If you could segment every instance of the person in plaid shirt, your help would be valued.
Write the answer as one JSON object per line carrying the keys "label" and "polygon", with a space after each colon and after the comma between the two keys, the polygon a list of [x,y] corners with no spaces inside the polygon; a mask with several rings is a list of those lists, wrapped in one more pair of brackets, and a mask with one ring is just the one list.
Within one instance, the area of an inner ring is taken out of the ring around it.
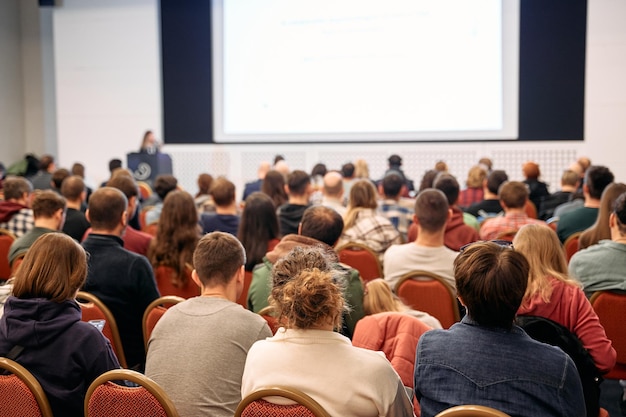
{"label": "person in plaid shirt", "polygon": [[399,201],[401,196],[405,191],[406,187],[403,177],[391,170],[383,179],[379,187],[379,193],[385,197],[379,204],[379,213],[390,221],[402,236],[404,242],[407,242],[407,234],[409,227],[412,223],[413,215],[413,211],[407,207],[400,205]]}
{"label": "person in plaid shirt", "polygon": [[511,181],[502,185],[499,192],[499,197],[500,203],[505,213],[505,216],[486,219],[480,230],[480,238],[486,240],[497,239],[501,233],[516,230],[527,224],[546,224],[545,222],[528,217],[525,212],[525,206],[529,193],[525,184],[517,181]]}
{"label": "person in plaid shirt", "polygon": [[4,194],[5,200],[0,202],[0,228],[7,229],[19,238],[34,227],[34,220],[33,213],[29,206],[30,204],[30,199],[33,189],[32,184],[26,179],[22,177],[8,177],[4,183]]}

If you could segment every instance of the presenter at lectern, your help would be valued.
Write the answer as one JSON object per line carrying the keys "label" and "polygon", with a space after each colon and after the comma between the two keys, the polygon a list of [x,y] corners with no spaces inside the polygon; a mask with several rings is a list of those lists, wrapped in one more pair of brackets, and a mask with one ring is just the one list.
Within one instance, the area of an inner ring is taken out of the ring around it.
{"label": "presenter at lectern", "polygon": [[144,153],[153,154],[160,153],[160,144],[151,130],[147,130],[144,135],[139,152]]}

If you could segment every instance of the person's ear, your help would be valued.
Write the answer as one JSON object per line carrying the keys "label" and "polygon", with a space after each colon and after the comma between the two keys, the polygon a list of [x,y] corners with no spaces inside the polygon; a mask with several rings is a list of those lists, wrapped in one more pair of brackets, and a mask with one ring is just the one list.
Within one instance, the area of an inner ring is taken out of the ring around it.
{"label": "person's ear", "polygon": [[302,222],[300,222],[298,226],[298,229],[297,234],[300,235],[301,235],[302,227]]}
{"label": "person's ear", "polygon": [[194,283],[200,288],[204,287],[203,286],[201,281],[198,275],[196,270],[194,269],[191,274],[191,277]]}
{"label": "person's ear", "polygon": [[122,212],[121,221],[120,219],[122,226],[126,227],[128,223],[128,210],[124,210],[123,214]]}
{"label": "person's ear", "polygon": [[609,216],[609,227],[612,228],[615,226],[616,222],[616,216],[614,212],[612,212]]}
{"label": "person's ear", "polygon": [[87,221],[91,223],[90,214],[90,212],[88,208],[85,213],[85,218],[86,216]]}
{"label": "person's ear", "polygon": [[419,223],[418,219],[416,214],[414,214],[412,218],[414,224],[418,225]]}

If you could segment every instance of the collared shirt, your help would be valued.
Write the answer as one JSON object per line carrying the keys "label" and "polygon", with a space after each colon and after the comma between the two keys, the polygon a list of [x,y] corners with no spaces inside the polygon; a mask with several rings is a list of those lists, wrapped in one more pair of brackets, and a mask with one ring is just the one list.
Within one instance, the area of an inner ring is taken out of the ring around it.
{"label": "collared shirt", "polygon": [[525,213],[516,213],[508,213],[501,217],[497,217],[486,220],[482,226],[479,233],[481,239],[487,240],[496,239],[499,234],[503,232],[507,232],[513,230],[518,230],[523,226],[527,224],[541,224],[545,225],[545,222],[528,217]]}
{"label": "collared shirt", "polygon": [[407,242],[407,236],[408,230],[413,220],[413,210],[399,204],[396,200],[390,199],[385,199],[379,204],[378,209],[380,214],[388,219],[399,232],[402,236],[404,242]]}

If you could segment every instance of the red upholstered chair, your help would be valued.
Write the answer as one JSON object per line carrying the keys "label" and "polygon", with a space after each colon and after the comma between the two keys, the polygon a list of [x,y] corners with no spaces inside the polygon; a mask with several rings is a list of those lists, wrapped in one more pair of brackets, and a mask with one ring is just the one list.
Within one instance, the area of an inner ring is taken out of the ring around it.
{"label": "red upholstered chair", "polygon": [[25,256],[25,252],[24,254],[19,255],[16,257],[11,265],[11,277],[14,277],[19,267],[23,261]]}
{"label": "red upholstered chair", "polygon": [[167,310],[167,308],[163,305],[171,306],[186,300],[182,297],[169,295],[160,297],[149,304],[144,313],[142,320],[142,328],[145,346],[147,351],[148,342],[152,332],[157,323]]}
{"label": "red upholstered chair", "polygon": [[82,321],[88,322],[91,320],[105,320],[105,324],[102,331],[105,337],[109,340],[121,366],[125,368],[127,367],[126,361],[119,331],[114,317],[112,313],[100,299],[94,295],[83,291],[79,291],[76,297],[82,311]]}
{"label": "red upholstered chair", "polygon": [[11,267],[8,260],[8,255],[10,248],[16,237],[13,233],[5,229],[0,229],[0,280],[8,280],[11,276]]}
{"label": "red upholstered chair", "polygon": [[563,246],[565,251],[566,257],[568,262],[574,254],[578,251],[579,247],[579,242],[580,236],[583,232],[576,232],[566,238]]}
{"label": "red upholstered chair", "polygon": [[524,207],[526,215],[531,218],[536,219],[537,219],[538,215],[537,213],[537,209],[535,205],[532,201],[528,200],[527,200],[525,205]]}
{"label": "red upholstered chair", "polygon": [[[234,417],[331,417],[320,404],[303,392],[293,388],[277,386],[258,390],[243,398],[236,410]],[[267,397],[281,397],[293,401],[293,404],[276,404],[263,399]]]}
{"label": "red upholstered chair", "polygon": [[162,265],[158,266],[155,271],[155,278],[160,294],[165,295],[175,295],[186,299],[201,295],[200,294],[201,290],[192,279],[191,275],[193,268],[190,264],[186,264],[185,268],[185,272],[187,276],[187,283],[182,287],[178,287],[174,285],[173,278],[177,275],[174,269],[168,266]]}
{"label": "red upholstered chair", "polygon": [[246,309],[248,308],[247,305],[247,297],[252,278],[253,274],[252,271],[245,271],[243,289],[241,294],[237,301],[237,303],[241,305]]}
{"label": "red upholstered chair", "polygon": [[146,200],[147,199],[152,195],[153,191],[149,184],[143,181],[138,181],[137,184],[142,200]]}
{"label": "red upholstered chair", "polygon": [[453,407],[443,411],[436,415],[435,417],[510,417],[509,415],[498,410],[488,407],[476,405],[462,405]]}
{"label": "red upholstered chair", "polygon": [[273,334],[276,334],[276,332],[280,326],[280,324],[278,320],[273,314],[273,310],[274,310],[272,306],[267,306],[263,308],[257,313],[265,319]]}
{"label": "red upholstered chair", "polygon": [[[84,411],[85,417],[178,417],[179,415],[174,405],[162,388],[154,381],[138,372],[130,370],[112,370],[103,374],[94,381],[88,389],[85,399]],[[125,380],[136,384],[140,387],[129,387],[116,384],[111,381],[123,381]]]}
{"label": "red upholstered chair", "polygon": [[27,370],[16,362],[7,358],[0,358],[0,369],[10,372],[10,375],[0,375],[0,415],[4,417],[53,417],[51,409],[47,398],[41,386],[34,376]]}
{"label": "red upholstered chair", "polygon": [[427,271],[416,270],[408,273],[401,277],[397,283],[394,292],[408,305],[414,309],[426,312],[433,316],[439,320],[443,328],[448,328],[453,324],[460,320],[460,313],[454,291],[445,281],[442,277]]}
{"label": "red upholstered chair", "polygon": [[356,242],[349,242],[335,249],[341,262],[348,265],[358,270],[361,277],[364,283],[376,278],[382,278],[383,274],[382,267],[376,254],[367,246]]}
{"label": "red upholstered chair", "polygon": [[626,294],[615,293],[606,291],[600,291],[594,293],[590,299],[593,308],[606,332],[607,337],[612,341],[612,344],[617,353],[617,361],[615,367],[607,374],[603,377],[610,379],[626,379],[626,333],[624,330],[624,319],[626,316]]}

